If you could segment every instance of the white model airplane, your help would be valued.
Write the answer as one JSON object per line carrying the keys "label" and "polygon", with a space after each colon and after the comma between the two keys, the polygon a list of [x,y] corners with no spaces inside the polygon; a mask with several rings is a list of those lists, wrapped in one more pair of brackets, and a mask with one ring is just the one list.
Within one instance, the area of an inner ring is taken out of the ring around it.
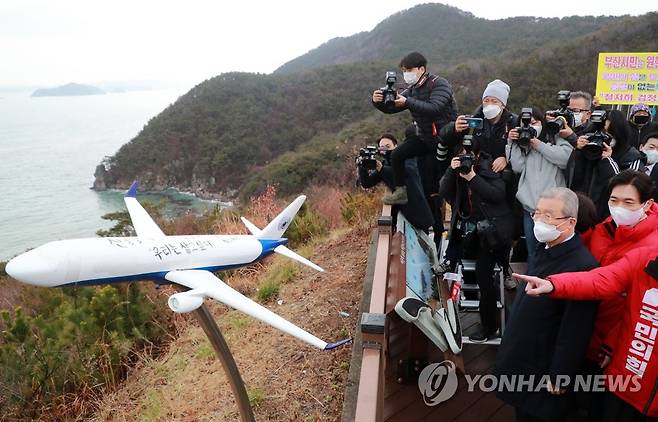
{"label": "white model airplane", "polygon": [[252,235],[208,235],[166,236],[160,229],[136,199],[137,183],[135,181],[125,195],[125,200],[137,237],[93,238],[53,241],[17,256],[7,263],[5,271],[19,281],[37,286],[54,287],[95,285],[135,280],[151,279],[157,283],[174,283],[188,287],[189,291],[174,294],[169,297],[168,304],[173,311],[180,313],[193,311],[201,305],[207,296],[247,314],[320,349],[329,350],[350,342],[352,338],[329,344],[288,321],[236,291],[216,277],[213,272],[241,267],[254,263],[273,253],[277,253],[298,261],[318,271],[325,270],[286,247],[287,241],[282,236],[305,200],[305,196],[299,196],[261,231],[242,216],[242,220]]}

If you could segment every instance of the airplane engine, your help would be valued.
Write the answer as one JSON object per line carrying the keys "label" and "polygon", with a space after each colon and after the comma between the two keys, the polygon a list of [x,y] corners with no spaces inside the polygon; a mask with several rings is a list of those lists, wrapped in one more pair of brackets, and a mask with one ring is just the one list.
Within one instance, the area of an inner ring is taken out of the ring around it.
{"label": "airplane engine", "polygon": [[185,313],[193,311],[200,307],[203,303],[204,299],[204,296],[190,291],[190,292],[177,293],[170,296],[168,300],[168,305],[173,312],[181,313]]}

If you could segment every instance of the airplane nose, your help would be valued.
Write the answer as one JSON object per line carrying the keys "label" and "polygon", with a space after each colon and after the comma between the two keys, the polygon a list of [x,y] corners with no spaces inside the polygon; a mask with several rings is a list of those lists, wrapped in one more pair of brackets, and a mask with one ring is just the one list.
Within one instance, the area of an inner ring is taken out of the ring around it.
{"label": "airplane nose", "polygon": [[19,281],[29,284],[41,286],[45,285],[48,279],[56,269],[56,265],[48,260],[37,256],[31,251],[11,259],[6,265],[5,272],[13,278]]}

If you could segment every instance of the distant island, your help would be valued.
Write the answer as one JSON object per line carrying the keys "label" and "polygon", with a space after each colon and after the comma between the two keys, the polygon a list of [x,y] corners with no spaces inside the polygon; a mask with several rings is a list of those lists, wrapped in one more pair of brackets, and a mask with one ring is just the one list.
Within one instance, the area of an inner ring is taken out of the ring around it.
{"label": "distant island", "polygon": [[32,97],[61,96],[72,96],[95,95],[99,95],[106,94],[106,92],[99,88],[94,86],[74,83],[70,83],[65,85],[53,88],[38,89],[32,93]]}

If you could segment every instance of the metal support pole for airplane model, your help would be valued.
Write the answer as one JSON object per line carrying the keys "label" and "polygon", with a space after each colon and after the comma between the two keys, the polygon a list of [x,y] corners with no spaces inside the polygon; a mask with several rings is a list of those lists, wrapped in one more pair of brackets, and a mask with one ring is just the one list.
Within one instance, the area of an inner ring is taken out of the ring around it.
{"label": "metal support pole for airplane model", "polygon": [[[240,416],[242,422],[253,422],[255,421],[243,380],[242,379],[239,370],[228,345],[225,340],[215,320],[205,304],[202,304],[194,313],[202,328],[212,345],[228,379],[235,400],[239,410]],[[179,291],[187,291],[188,289],[182,286],[175,285]]]}

